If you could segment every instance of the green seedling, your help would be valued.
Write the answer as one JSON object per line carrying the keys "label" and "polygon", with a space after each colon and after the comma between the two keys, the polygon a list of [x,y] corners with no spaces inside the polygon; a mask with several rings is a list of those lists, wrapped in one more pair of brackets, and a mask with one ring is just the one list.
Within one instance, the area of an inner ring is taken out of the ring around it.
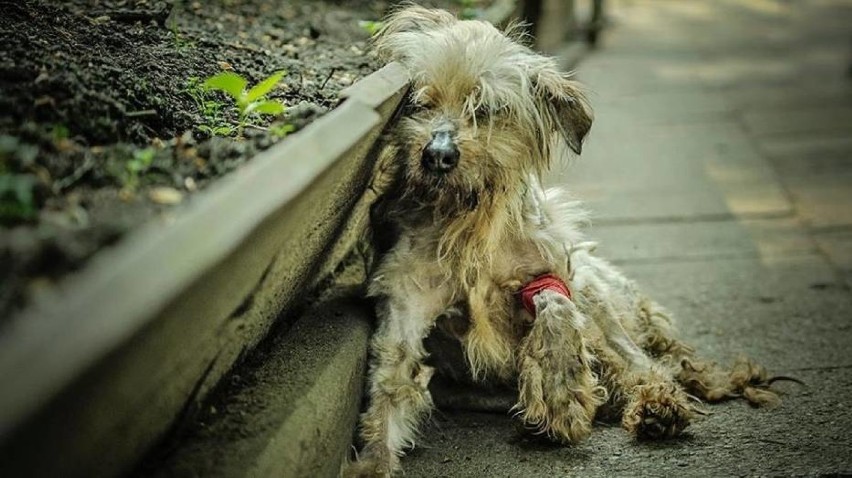
{"label": "green seedling", "polygon": [[196,127],[199,131],[208,136],[230,136],[236,131],[236,127],[226,121],[223,115],[223,111],[225,104],[213,98],[205,86],[203,81],[198,77],[188,77],[184,91],[195,103],[197,108],[203,119],[203,123]]}
{"label": "green seedling", "polygon": [[179,30],[177,18],[178,12],[182,10],[183,4],[182,0],[174,0],[171,13],[169,19],[169,30],[171,31],[175,47],[176,50],[181,51],[195,47],[194,43],[186,38]]}
{"label": "green seedling", "polygon": [[38,153],[38,147],[23,143],[17,137],[6,135],[0,135],[0,224],[10,224],[35,219],[37,212],[34,196],[34,191],[38,181],[35,175],[15,172],[9,169],[26,168],[33,164]]}
{"label": "green seedling", "polygon": [[0,171],[5,170],[5,165],[14,162],[19,166],[13,169],[29,168],[34,165],[36,159],[39,151],[38,147],[34,145],[22,142],[17,137],[6,135],[0,135]]}
{"label": "green seedling", "polygon": [[274,124],[269,126],[268,130],[275,140],[283,138],[295,130],[295,125],[288,123],[280,123],[278,124]]}
{"label": "green seedling", "polygon": [[374,36],[380,31],[383,26],[383,22],[379,21],[374,21],[360,20],[358,23],[359,27],[366,31],[370,36]]}
{"label": "green seedling", "polygon": [[134,190],[139,186],[140,179],[150,168],[156,156],[156,150],[151,147],[133,151],[132,156],[124,163],[124,169],[119,175],[119,179],[125,189]]}
{"label": "green seedling", "polygon": [[34,175],[24,174],[13,174],[4,172],[0,172],[0,223],[7,224],[34,219],[36,215],[36,210],[34,198],[34,191],[37,180]]}
{"label": "green seedling", "polygon": [[227,124],[217,126],[213,125],[203,124],[197,127],[199,131],[206,135],[210,137],[219,136],[231,136],[237,130],[234,126]]}
{"label": "green seedling", "polygon": [[198,77],[193,76],[188,78],[182,91],[188,95],[196,104],[199,110],[203,108],[206,90],[203,86],[202,80]]}
{"label": "green seedling", "polygon": [[459,3],[462,8],[460,15],[461,18],[466,20],[475,19],[479,17],[479,11],[477,7],[477,0],[459,0]]}
{"label": "green seedling", "polygon": [[51,131],[51,135],[55,143],[57,143],[67,139],[70,137],[70,132],[66,125],[58,124],[52,127]]}
{"label": "green seedling", "polygon": [[282,71],[272,75],[251,88],[247,89],[248,83],[246,79],[234,72],[224,72],[207,79],[204,83],[204,87],[208,90],[217,90],[226,93],[234,102],[239,114],[238,136],[242,136],[243,130],[252,115],[263,115],[276,116],[282,114],[285,108],[283,104],[274,100],[269,100],[265,97],[281,80],[286,73]]}

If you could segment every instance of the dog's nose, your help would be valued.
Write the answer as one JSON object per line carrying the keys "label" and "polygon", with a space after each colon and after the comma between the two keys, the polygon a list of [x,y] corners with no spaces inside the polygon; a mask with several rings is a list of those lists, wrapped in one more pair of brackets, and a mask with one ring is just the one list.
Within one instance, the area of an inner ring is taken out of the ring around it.
{"label": "dog's nose", "polygon": [[423,151],[422,160],[422,164],[424,168],[432,172],[441,173],[446,173],[455,168],[458,163],[460,154],[449,132],[434,132],[432,139],[426,146]]}

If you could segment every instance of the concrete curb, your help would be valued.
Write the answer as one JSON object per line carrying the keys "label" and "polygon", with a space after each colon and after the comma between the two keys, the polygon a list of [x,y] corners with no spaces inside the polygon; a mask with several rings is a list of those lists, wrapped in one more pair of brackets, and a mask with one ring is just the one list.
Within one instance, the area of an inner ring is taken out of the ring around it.
{"label": "concrete curb", "polygon": [[[65,281],[59,294],[48,304],[38,304],[18,317],[0,339],[0,476],[115,476],[133,464],[178,418],[192,411],[226,372],[264,337],[281,312],[290,308],[349,251],[337,242],[373,170],[371,149],[406,90],[408,78],[391,64],[361,82],[381,84],[369,97],[355,90],[341,106],[225,178],[199,196],[171,222],[146,224],[113,249],[102,252],[78,275]],[[349,233],[344,240],[354,244],[359,234]]]}
{"label": "concrete curb", "polygon": [[261,347],[239,372],[239,381],[235,381],[203,411],[188,437],[183,437],[176,452],[170,455],[153,457],[151,463],[156,469],[140,469],[137,475],[154,478],[191,476],[216,477],[329,477],[338,474],[343,456],[340,451],[348,447],[352,435],[340,431],[354,429],[359,402],[351,398],[361,396],[367,356],[365,345],[369,337],[372,312],[360,301],[344,297],[356,295],[349,290],[343,298],[322,300],[309,309],[288,333]]}

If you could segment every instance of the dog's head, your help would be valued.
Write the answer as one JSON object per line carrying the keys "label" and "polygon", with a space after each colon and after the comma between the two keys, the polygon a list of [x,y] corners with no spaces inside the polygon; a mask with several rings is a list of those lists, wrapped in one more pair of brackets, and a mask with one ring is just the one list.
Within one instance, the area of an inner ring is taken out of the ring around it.
{"label": "dog's head", "polygon": [[402,163],[408,188],[424,202],[438,202],[453,208],[471,209],[492,198],[517,190],[530,172],[541,173],[547,169],[560,139],[579,155],[583,140],[591,125],[591,112],[576,84],[558,70],[553,60],[538,54],[522,44],[512,29],[503,33],[485,21],[459,20],[446,11],[410,6],[389,16],[376,39],[377,50],[384,58],[401,62],[411,73],[412,89],[402,118],[391,135],[391,146]]}

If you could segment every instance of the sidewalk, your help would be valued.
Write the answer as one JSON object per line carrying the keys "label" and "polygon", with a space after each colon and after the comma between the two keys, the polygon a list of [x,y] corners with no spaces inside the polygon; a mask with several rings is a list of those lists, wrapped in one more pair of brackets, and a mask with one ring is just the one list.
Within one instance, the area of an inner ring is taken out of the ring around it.
{"label": "sidewalk", "polygon": [[726,362],[745,352],[777,374],[794,376],[808,383],[806,388],[784,383],[777,386],[785,392],[783,406],[774,410],[751,409],[742,401],[712,406],[713,414],[694,423],[682,439],[658,443],[636,443],[618,426],[598,425],[591,438],[575,447],[554,446],[520,439],[507,416],[436,411],[419,444],[403,461],[407,477],[513,477],[679,475],[706,476],[852,473],[852,403],[848,398],[852,389],[852,180],[852,4],[843,0],[803,2],[774,0],[684,2],[678,1],[610,1],[614,26],[604,34],[601,48],[578,66],[578,78],[589,87],[597,118],[583,155],[571,168],[552,174],[551,184],[565,184],[596,213],[591,235],[602,243],[598,253],[615,261],[652,296],[676,313],[682,334],[707,357]]}

